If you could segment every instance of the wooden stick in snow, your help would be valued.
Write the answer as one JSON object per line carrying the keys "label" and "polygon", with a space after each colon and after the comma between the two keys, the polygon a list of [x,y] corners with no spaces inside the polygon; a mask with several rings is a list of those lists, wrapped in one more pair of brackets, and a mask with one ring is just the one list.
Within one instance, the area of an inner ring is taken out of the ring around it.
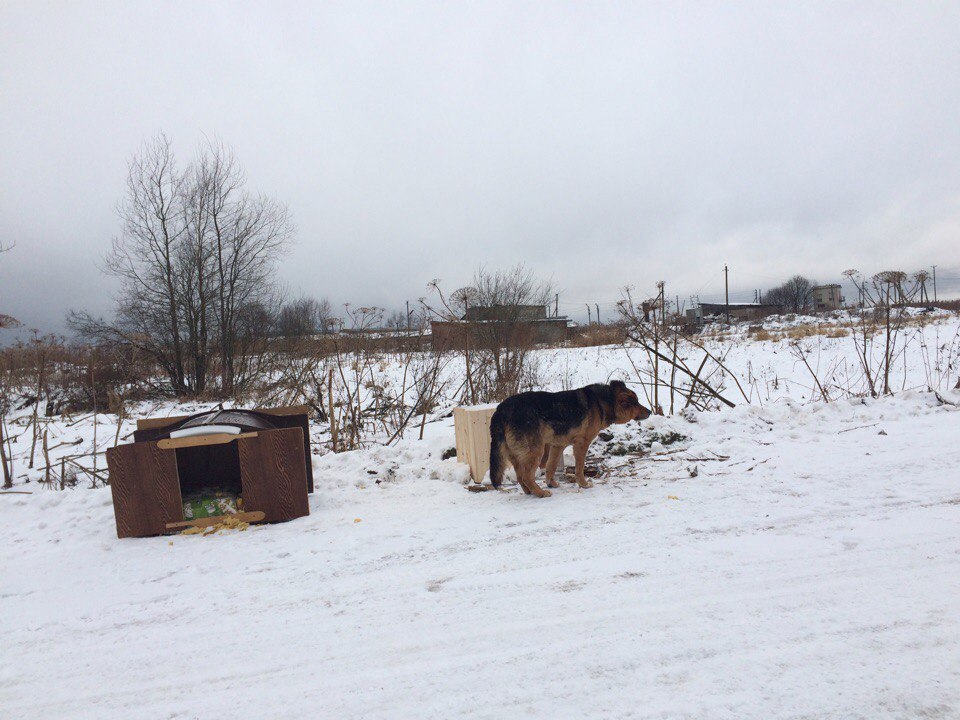
{"label": "wooden stick in snow", "polygon": [[45,427],[42,443],[42,448],[44,456],[45,466],[45,482],[49,483],[50,479],[50,461],[48,443],[48,433]]}
{"label": "wooden stick in snow", "polygon": [[337,452],[337,420],[334,410],[333,383],[334,371],[331,366],[328,376],[328,395],[329,417],[331,436],[331,447],[333,452]]}
{"label": "wooden stick in snow", "polygon": [[4,488],[12,487],[12,457],[9,467],[8,464],[7,455],[5,445],[5,425],[4,418],[0,415],[0,463],[3,466]]}

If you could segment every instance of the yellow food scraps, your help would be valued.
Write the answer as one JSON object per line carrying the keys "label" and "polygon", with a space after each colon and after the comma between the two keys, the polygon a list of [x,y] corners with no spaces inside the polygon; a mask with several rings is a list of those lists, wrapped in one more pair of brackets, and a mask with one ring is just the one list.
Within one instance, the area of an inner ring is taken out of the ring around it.
{"label": "yellow food scraps", "polygon": [[181,535],[191,535],[202,534],[204,537],[215,534],[222,530],[233,530],[244,531],[248,529],[249,523],[238,519],[230,515],[224,515],[216,524],[205,527],[192,526],[187,528],[180,532]]}
{"label": "yellow food scraps", "polygon": [[674,495],[668,495],[667,498],[673,500],[679,500],[679,497]]}
{"label": "yellow food scraps", "polygon": [[249,527],[249,523],[238,519],[229,515],[225,515],[223,521],[214,526],[219,530],[222,529],[234,529],[243,531]]}
{"label": "yellow food scraps", "polygon": [[360,518],[355,518],[354,521],[354,523],[358,523],[362,521],[361,520]]}

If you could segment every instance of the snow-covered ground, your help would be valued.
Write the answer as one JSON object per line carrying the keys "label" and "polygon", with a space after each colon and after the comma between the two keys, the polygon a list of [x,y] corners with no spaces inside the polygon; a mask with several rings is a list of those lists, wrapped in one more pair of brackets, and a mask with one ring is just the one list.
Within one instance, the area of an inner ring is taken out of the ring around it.
{"label": "snow-covered ground", "polygon": [[[0,528],[0,638],[0,711],[5,718],[414,717],[561,717],[897,718],[960,717],[960,410],[921,392],[892,398],[805,406],[788,403],[648,421],[645,434],[677,432],[687,437],[648,455],[605,455],[608,468],[590,491],[566,483],[551,499],[535,500],[517,491],[469,493],[463,466],[439,456],[454,441],[450,420],[429,424],[426,440],[315,459],[317,485],[308,519],[218,535],[116,540],[109,489],[3,497],[4,521]],[[624,427],[612,444],[639,433]]]}
{"label": "snow-covered ground", "polygon": [[[960,391],[955,391],[960,322],[955,314],[913,328],[894,378],[896,395],[879,399],[847,398],[857,366],[852,338],[821,333],[756,341],[744,327],[707,342],[743,380],[750,406],[727,381],[724,392],[739,404],[732,410],[661,417],[614,429],[612,438],[595,443],[589,463],[601,467],[595,488],[582,491],[569,482],[544,501],[525,496],[509,481],[502,492],[468,493],[466,466],[440,457],[455,443],[451,418],[428,421],[423,442],[414,430],[397,444],[315,457],[311,516],[289,523],[201,536],[117,540],[109,488],[87,489],[89,477],[63,493],[38,484],[44,462],[26,471],[31,439],[25,407],[6,419],[14,440],[17,494],[0,496],[0,718],[207,718],[222,715],[264,718],[436,717],[865,718],[960,717]],[[621,346],[537,351],[543,383],[549,390],[633,375],[633,366]],[[75,417],[48,421],[51,462],[93,450],[93,418]],[[120,426],[121,437],[131,431],[135,416],[199,411],[200,405],[140,405]],[[813,379],[790,344],[799,341],[832,401],[814,400]],[[97,449],[114,444],[116,418],[100,414]],[[808,324],[774,319],[765,328],[779,334]],[[326,427],[312,428],[317,448],[326,440]]]}
{"label": "snow-covered ground", "polygon": [[[770,317],[760,327],[771,332],[769,339],[757,340],[748,322],[703,337],[704,347],[736,374],[744,393],[710,361],[703,375],[730,400],[739,404],[747,401],[762,406],[787,402],[807,403],[823,400],[816,381],[824,387],[830,401],[867,393],[858,349],[863,337],[850,332],[851,317],[843,311],[826,317]],[[45,464],[42,454],[42,428],[47,430],[50,461],[58,477],[62,458],[69,459],[65,469],[71,471],[70,461],[105,476],[104,450],[114,445],[115,438],[129,442],[137,418],[192,414],[214,408],[214,403],[175,403],[171,401],[131,403],[118,429],[117,415],[101,412],[96,415],[96,443],[92,414],[41,418],[41,431],[34,442],[31,421],[33,406],[28,394],[12,403],[17,409],[4,419],[14,459],[14,485],[43,480]],[[909,390],[950,390],[960,378],[960,313],[942,312],[930,315],[912,311],[917,317],[897,334],[890,384],[894,393]],[[631,383],[644,403],[651,405],[648,355],[638,347],[609,346],[536,349],[531,355],[540,389],[556,391],[619,378]],[[371,405],[369,385],[374,381],[399,398],[406,380],[406,403],[414,401],[407,370],[395,356],[387,355],[369,366],[370,379],[360,385],[361,407]],[[446,413],[459,400],[464,384],[464,359],[454,355],[443,366],[438,410],[430,415],[432,420]],[[310,432],[316,452],[329,450],[329,426],[313,421]],[[875,376],[882,362],[884,344],[881,335],[868,341],[868,361]],[[679,356],[694,370],[704,355],[699,348],[689,345],[681,346]],[[381,424],[372,424],[376,430],[363,438],[369,445],[386,440]],[[77,476],[80,487],[91,484],[91,474],[79,469]],[[344,389],[338,380],[333,390],[339,404],[345,403]],[[660,405],[669,413],[669,399],[665,388],[660,388]],[[676,411],[685,403],[685,394],[677,392]],[[419,427],[419,417],[410,422],[415,435]],[[796,353],[803,351],[809,370]],[[661,379],[665,382],[670,375],[661,368]],[[784,333],[801,330],[799,338]]]}

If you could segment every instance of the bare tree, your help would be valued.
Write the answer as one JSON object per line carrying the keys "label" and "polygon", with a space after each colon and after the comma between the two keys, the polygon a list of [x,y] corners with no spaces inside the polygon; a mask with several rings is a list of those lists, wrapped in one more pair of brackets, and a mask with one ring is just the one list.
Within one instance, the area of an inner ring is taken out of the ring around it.
{"label": "bare tree", "polygon": [[554,293],[552,283],[538,279],[531,270],[520,264],[509,269],[492,271],[482,266],[475,272],[472,286],[456,290],[449,298],[444,296],[437,280],[430,284],[441,300],[437,308],[426,306],[433,317],[461,322],[458,340],[465,358],[467,379],[466,386],[468,402],[478,402],[500,400],[525,388],[536,385],[535,368],[529,361],[529,352],[537,343],[536,320],[546,319],[546,307]]}
{"label": "bare tree", "polygon": [[407,329],[408,319],[406,313],[400,310],[397,310],[392,313],[386,322],[387,327],[400,331]]}
{"label": "bare tree", "polygon": [[107,322],[84,313],[70,313],[70,323],[82,333],[102,341],[125,342],[140,348],[151,356],[166,373],[174,394],[186,394],[198,391],[197,369],[190,370],[186,363],[182,276],[185,229],[184,223],[182,178],[176,167],[170,141],[163,134],[145,145],[129,164],[126,195],[118,207],[122,228],[104,262],[103,271],[119,279],[121,284],[114,322]]}
{"label": "bare tree", "polygon": [[[552,283],[538,279],[531,270],[521,264],[505,270],[491,271],[482,267],[475,272],[473,286],[476,290],[477,307],[485,310],[475,313],[476,320],[474,324],[478,345],[490,353],[495,382],[494,399],[501,399],[520,391],[522,385],[531,385],[532,378],[524,376],[528,366],[528,354],[537,341],[534,327],[529,321],[545,317],[545,308],[554,294]],[[468,320],[472,319],[468,310]]]}
{"label": "bare tree", "polygon": [[278,309],[274,279],[276,262],[294,234],[285,206],[267,197],[251,195],[245,188],[246,176],[233,154],[221,143],[211,142],[202,148],[196,161],[183,171],[177,170],[170,141],[162,135],[146,145],[129,165],[126,195],[119,207],[123,227],[104,263],[103,271],[121,280],[115,319],[107,321],[82,313],[71,313],[70,323],[83,334],[98,340],[131,345],[149,354],[165,372],[175,395],[198,394],[208,391],[212,373],[219,379],[219,394],[230,397],[253,378],[258,347],[262,352],[270,324],[263,316]]}
{"label": "bare tree", "polygon": [[341,319],[336,316],[333,312],[331,304],[325,297],[315,301],[313,312],[314,321],[317,332],[324,334],[335,332],[342,324]]}
{"label": "bare tree", "polygon": [[285,302],[279,312],[276,324],[276,334],[285,337],[301,337],[330,332],[333,315],[329,301],[325,298],[318,300],[307,296]]}
{"label": "bare tree", "polygon": [[801,275],[795,275],[781,285],[766,291],[763,298],[766,303],[780,306],[784,312],[801,313],[809,312],[812,308],[812,290],[816,283]]}
{"label": "bare tree", "polygon": [[214,304],[220,359],[220,376],[221,394],[231,396],[237,384],[248,379],[239,373],[237,365],[240,347],[244,338],[241,316],[245,309],[266,305],[274,288],[273,277],[276,262],[287,247],[294,231],[287,208],[273,199],[258,195],[254,196],[245,190],[246,175],[231,150],[219,142],[211,142],[202,152],[196,164],[196,186],[203,188],[209,214],[209,245],[214,267],[213,278],[216,300]]}

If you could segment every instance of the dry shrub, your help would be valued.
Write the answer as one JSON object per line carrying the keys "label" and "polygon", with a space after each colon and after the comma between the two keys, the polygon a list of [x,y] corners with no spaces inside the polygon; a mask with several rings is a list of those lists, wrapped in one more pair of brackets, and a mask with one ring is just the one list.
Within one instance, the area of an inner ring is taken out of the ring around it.
{"label": "dry shrub", "polygon": [[786,337],[793,340],[815,336],[823,333],[822,328],[810,325],[800,325],[786,330]]}
{"label": "dry shrub", "polygon": [[754,340],[759,341],[769,341],[774,339],[774,336],[763,328],[762,328],[754,332],[749,336]]}
{"label": "dry shrub", "polygon": [[627,340],[627,333],[626,328],[622,323],[613,324],[591,325],[577,328],[570,336],[570,347],[588,347],[621,344]]}
{"label": "dry shrub", "polygon": [[89,411],[96,407],[104,410],[111,395],[121,396],[126,400],[137,400],[152,396],[154,389],[148,381],[149,375],[156,372],[156,368],[140,354],[128,347],[120,346],[93,346],[80,343],[69,343],[57,336],[34,333],[31,338],[0,350],[0,368],[4,373],[4,385],[8,394],[21,394],[32,403],[39,399],[45,403],[41,409],[44,415]]}
{"label": "dry shrub", "polygon": [[829,338],[839,338],[849,336],[851,324],[847,323],[846,326],[830,325],[801,325],[785,330],[786,337],[793,340],[811,337],[822,336]]}
{"label": "dry shrub", "polygon": [[908,306],[922,308],[932,307],[943,310],[948,310],[956,312],[960,312],[960,299],[956,299],[954,300],[941,300],[922,303],[910,303]]}

